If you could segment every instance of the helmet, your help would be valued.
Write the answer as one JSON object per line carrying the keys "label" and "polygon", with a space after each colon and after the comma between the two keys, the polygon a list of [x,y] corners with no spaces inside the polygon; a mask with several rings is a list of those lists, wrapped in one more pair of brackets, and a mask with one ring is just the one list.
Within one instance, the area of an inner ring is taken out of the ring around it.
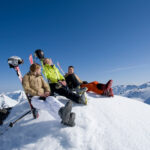
{"label": "helmet", "polygon": [[12,68],[13,68],[18,66],[23,63],[23,59],[19,58],[21,57],[15,56],[13,56],[8,59],[8,63],[11,69]]}
{"label": "helmet", "polygon": [[41,49],[37,49],[36,51],[35,49],[35,57],[38,57],[40,60],[44,58],[44,53]]}

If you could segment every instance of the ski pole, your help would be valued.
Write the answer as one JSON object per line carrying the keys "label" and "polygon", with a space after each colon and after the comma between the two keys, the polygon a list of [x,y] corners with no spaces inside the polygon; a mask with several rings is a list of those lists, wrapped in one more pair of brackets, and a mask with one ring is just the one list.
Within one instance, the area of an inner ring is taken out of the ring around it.
{"label": "ski pole", "polygon": [[14,121],[9,123],[9,127],[13,127],[14,124],[24,117],[28,114],[31,113],[31,110],[30,110],[24,114]]}
{"label": "ski pole", "polygon": [[63,74],[64,76],[65,74],[58,61],[57,64],[57,65]]}

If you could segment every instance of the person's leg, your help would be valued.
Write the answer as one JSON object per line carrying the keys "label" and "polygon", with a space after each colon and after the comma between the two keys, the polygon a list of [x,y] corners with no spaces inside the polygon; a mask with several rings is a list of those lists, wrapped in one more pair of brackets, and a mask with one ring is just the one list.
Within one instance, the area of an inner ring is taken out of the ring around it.
{"label": "person's leg", "polygon": [[83,84],[82,83],[81,88],[85,88],[85,86],[88,90],[86,91],[93,91],[94,86],[95,88],[95,84],[96,83],[92,82],[87,84]]}
{"label": "person's leg", "polygon": [[74,93],[66,88],[67,87],[62,86],[61,88],[56,90],[55,92],[59,94],[60,95],[61,95],[71,100],[77,102],[75,103],[79,103],[80,97],[79,95]]}
{"label": "person's leg", "polygon": [[100,82],[96,81],[94,81],[87,84],[92,84],[96,85]]}
{"label": "person's leg", "polygon": [[53,85],[55,84],[51,84],[49,85],[53,87],[53,92],[54,92],[71,100],[77,103],[86,104],[87,104],[87,98],[82,97],[82,96],[84,93],[80,95],[72,92],[73,91],[69,90],[67,86],[63,86],[63,85],[59,88],[57,88]]}
{"label": "person's leg", "polygon": [[105,90],[106,89],[106,85],[104,84],[98,83],[97,86],[98,89],[101,90]]}

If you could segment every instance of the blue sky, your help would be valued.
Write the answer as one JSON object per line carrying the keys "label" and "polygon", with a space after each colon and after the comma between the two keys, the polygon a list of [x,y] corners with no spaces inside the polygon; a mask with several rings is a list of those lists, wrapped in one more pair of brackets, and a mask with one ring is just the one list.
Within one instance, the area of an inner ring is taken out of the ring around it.
{"label": "blue sky", "polygon": [[140,84],[149,81],[150,75],[150,16],[149,1],[139,0],[90,0],[21,0],[23,1],[15,0],[6,0],[0,2],[0,62],[1,66],[0,83],[0,91],[11,91],[20,89],[21,86],[14,71],[7,66],[7,58],[14,55],[22,57],[25,62],[20,68],[23,75],[28,72],[29,64],[28,58],[31,53],[33,54],[35,49],[40,48],[44,50],[46,57],[51,57],[55,64],[58,60],[66,73],[68,65],[73,65],[78,76],[83,80],[92,81],[96,80],[103,83],[110,79],[114,79],[114,85],[123,84]]}

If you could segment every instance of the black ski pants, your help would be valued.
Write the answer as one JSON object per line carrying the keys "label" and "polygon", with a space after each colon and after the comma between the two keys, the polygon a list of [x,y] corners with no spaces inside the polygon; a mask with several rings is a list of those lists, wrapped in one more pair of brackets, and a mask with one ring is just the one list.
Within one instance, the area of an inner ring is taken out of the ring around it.
{"label": "black ski pants", "polygon": [[57,83],[53,83],[51,84],[50,85],[50,86],[52,94],[55,93],[56,93],[69,99],[77,103],[79,103],[80,99],[80,96],[78,94],[74,93],[73,92],[69,90],[67,86],[63,86],[63,85],[59,88],[57,88]]}

